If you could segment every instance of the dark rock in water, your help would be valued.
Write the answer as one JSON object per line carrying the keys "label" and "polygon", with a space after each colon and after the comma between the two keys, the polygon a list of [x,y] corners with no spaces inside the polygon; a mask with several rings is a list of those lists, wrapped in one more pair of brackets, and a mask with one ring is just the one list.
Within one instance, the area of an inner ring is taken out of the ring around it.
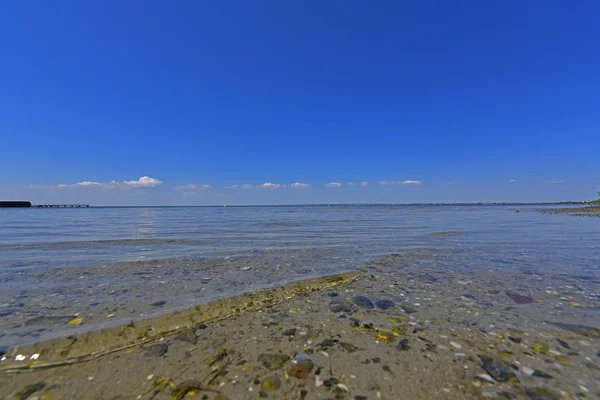
{"label": "dark rock in water", "polygon": [[314,367],[313,361],[308,360],[300,362],[294,365],[287,371],[288,375],[299,379],[303,379],[308,377],[312,371]]}
{"label": "dark rock in water", "polygon": [[16,398],[19,400],[25,400],[29,398],[32,394],[38,391],[43,389],[46,385],[44,382],[39,382],[32,384],[28,385],[23,389],[16,394]]}
{"label": "dark rock in water", "polygon": [[416,313],[417,311],[417,310],[412,304],[408,303],[404,302],[406,303],[402,303],[400,307],[407,313],[409,314]]}
{"label": "dark rock in water", "polygon": [[6,353],[9,349],[9,347],[7,346],[0,346],[0,357],[5,355]]}
{"label": "dark rock in water", "polygon": [[514,372],[511,370],[509,365],[503,362],[499,361],[495,361],[492,357],[485,355],[480,355],[479,357],[482,361],[482,368],[491,376],[497,381],[502,382],[506,381],[515,376]]}
{"label": "dark rock in water", "polygon": [[571,349],[570,345],[565,341],[560,339],[561,338],[557,338],[558,343],[564,348],[567,349]]}
{"label": "dark rock in water", "polygon": [[409,343],[408,339],[401,339],[398,344],[397,347],[398,350],[402,351],[406,351],[410,349]]}
{"label": "dark rock in water", "polygon": [[267,369],[274,370],[279,368],[289,360],[290,356],[283,354],[273,354],[263,353],[258,356],[258,361],[262,363]]}
{"label": "dark rock in water", "polygon": [[338,297],[338,293],[336,292],[331,292],[327,293],[328,296],[333,298],[334,297]]}
{"label": "dark rock in water", "polygon": [[345,350],[350,353],[355,352],[358,348],[355,346],[349,343],[344,342],[340,342],[340,346]]}
{"label": "dark rock in water", "polygon": [[368,397],[366,396],[359,395],[355,395],[354,398],[354,400],[368,400]]}
{"label": "dark rock in water", "polygon": [[439,279],[434,276],[430,274],[422,274],[418,276],[419,278],[420,279],[427,282],[431,282],[432,283],[437,281]]}
{"label": "dark rock in water", "polygon": [[167,353],[169,347],[169,343],[160,343],[158,344],[152,345],[145,354],[146,356],[150,356],[161,357],[165,354]]}
{"label": "dark rock in water", "polygon": [[565,330],[584,336],[592,338],[600,338],[600,330],[596,328],[582,325],[574,324],[570,324],[557,322],[545,321],[547,323],[555,326],[561,329]]}
{"label": "dark rock in water", "polygon": [[264,398],[268,398],[268,394],[265,391],[261,390],[259,392],[259,397]]}
{"label": "dark rock in water", "polygon": [[203,324],[199,324],[197,327],[197,329],[206,329],[207,327],[207,325],[202,323]]}
{"label": "dark rock in water", "polygon": [[290,328],[292,329],[286,329],[283,333],[284,336],[295,336],[297,331],[295,328]]}
{"label": "dark rock in water", "polygon": [[383,310],[386,310],[392,307],[394,307],[395,303],[392,300],[386,299],[382,300],[379,300],[375,302],[375,305],[379,308]]}
{"label": "dark rock in water", "polygon": [[352,304],[347,301],[343,299],[334,299],[330,304],[330,311],[335,312],[351,312],[352,310]]}
{"label": "dark rock in water", "polygon": [[536,377],[544,378],[548,379],[552,379],[552,376],[549,374],[543,371],[539,370],[534,370],[533,374],[532,375]]}
{"label": "dark rock in water", "polygon": [[464,297],[468,299],[474,300],[475,298],[475,296],[471,294],[463,294],[462,297]]}
{"label": "dark rock in water", "polygon": [[527,304],[532,303],[535,301],[532,297],[515,293],[513,292],[507,291],[506,294],[509,297],[518,304]]}
{"label": "dark rock in water", "polygon": [[518,344],[522,342],[522,338],[518,337],[510,336],[508,336],[509,340],[511,340],[513,342]]}
{"label": "dark rock in water", "polygon": [[150,304],[151,306],[156,307],[160,307],[165,305],[166,303],[166,301],[162,300],[161,301],[157,301]]}
{"label": "dark rock in water", "polygon": [[178,334],[175,337],[175,339],[189,343],[193,345],[195,345],[198,343],[198,339],[195,333],[195,330],[191,329],[187,329],[187,330],[182,331]]}
{"label": "dark rock in water", "polygon": [[557,394],[546,388],[535,388],[531,389],[527,389],[526,392],[530,400],[559,400],[560,398]]}
{"label": "dark rock in water", "polygon": [[359,320],[355,318],[350,318],[350,326],[356,328],[358,328],[360,325],[360,320]]}
{"label": "dark rock in water", "polygon": [[355,304],[361,307],[372,309],[375,307],[371,300],[364,296],[356,296],[352,298],[352,299]]}

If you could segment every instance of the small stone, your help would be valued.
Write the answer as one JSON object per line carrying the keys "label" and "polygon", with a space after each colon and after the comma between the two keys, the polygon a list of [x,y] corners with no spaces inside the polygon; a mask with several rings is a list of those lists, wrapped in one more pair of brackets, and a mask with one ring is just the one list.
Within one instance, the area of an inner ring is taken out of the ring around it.
{"label": "small stone", "polygon": [[476,378],[482,381],[488,382],[490,383],[494,383],[494,380],[490,375],[486,374],[479,374],[481,375],[477,375]]}
{"label": "small stone", "polygon": [[145,354],[145,356],[150,356],[161,357],[167,353],[169,347],[169,343],[160,343],[150,346],[149,348]]}
{"label": "small stone", "polygon": [[339,294],[336,292],[330,292],[326,294],[328,295],[326,296],[332,297],[330,298],[337,297],[338,297]]}
{"label": "small stone", "polygon": [[462,345],[459,344],[459,343],[451,341],[450,344],[453,347],[457,349],[462,349]]}
{"label": "small stone", "polygon": [[304,361],[311,360],[310,356],[308,354],[304,353],[297,353],[294,358],[298,362]]}
{"label": "small stone", "polygon": [[570,345],[565,341],[560,339],[561,338],[557,338],[558,343],[562,346],[561,347],[565,348],[566,349],[571,349]]}
{"label": "small stone", "polygon": [[438,279],[432,275],[430,274],[421,274],[420,276],[419,274],[419,279],[423,280],[423,281],[432,283],[437,281]]}
{"label": "small stone", "polygon": [[532,297],[515,293],[513,292],[507,291],[506,294],[509,297],[516,303],[519,304],[527,304],[532,303],[535,301]]}
{"label": "small stone", "polygon": [[600,330],[597,328],[576,324],[569,324],[557,322],[545,321],[548,323],[557,327],[561,329],[567,330],[580,335],[592,338],[600,338]]}
{"label": "small stone", "polygon": [[346,312],[348,313],[352,311],[352,304],[348,302],[348,301],[344,299],[337,298],[330,302],[330,311],[338,313],[339,312]]}
{"label": "small stone", "polygon": [[265,391],[274,391],[278,390],[281,386],[281,381],[278,377],[274,376],[271,376],[264,379],[263,380],[261,384],[261,389]]}
{"label": "small stone", "polygon": [[359,395],[355,395],[354,398],[354,400],[368,400],[368,397],[366,396]]}
{"label": "small stone", "polygon": [[531,389],[527,389],[526,392],[530,400],[558,400],[560,399],[558,395],[553,392],[549,389],[545,388],[535,388]]}
{"label": "small stone", "polygon": [[532,344],[531,348],[533,352],[537,353],[546,354],[549,350],[549,345],[545,343],[537,341],[536,341]]}
{"label": "small stone", "polygon": [[575,364],[574,363],[573,360],[569,359],[568,357],[561,355],[557,355],[555,358],[558,362],[562,364],[571,366]]}
{"label": "small stone", "polygon": [[522,342],[522,338],[513,336],[508,336],[509,340],[511,340],[513,342],[518,344]]}
{"label": "small stone", "polygon": [[320,350],[325,350],[333,346],[337,343],[337,340],[336,340],[329,338],[327,339],[326,339],[317,344],[317,348]]}
{"label": "small stone", "polygon": [[175,336],[175,339],[189,343],[193,345],[195,345],[198,343],[198,339],[194,330],[192,329],[186,329]]}
{"label": "small stone", "polygon": [[295,336],[297,331],[295,328],[290,328],[292,329],[286,329],[283,333],[284,336]]}
{"label": "small stone", "polygon": [[397,347],[398,350],[402,351],[406,351],[410,349],[409,343],[408,339],[401,339],[398,344]]}
{"label": "small stone", "polygon": [[352,299],[355,304],[361,307],[366,308],[372,309],[375,307],[371,300],[364,296],[356,296],[352,298]]}
{"label": "small stone", "polygon": [[375,337],[382,342],[387,343],[392,343],[396,341],[397,337],[391,333],[382,331],[379,331],[375,333]]}
{"label": "small stone", "polygon": [[539,370],[534,370],[534,371],[532,375],[533,376],[548,379],[552,379],[552,376],[549,374],[543,371]]}
{"label": "small stone", "polygon": [[278,353],[276,354],[271,354],[263,353],[258,356],[258,361],[262,363],[267,369],[274,370],[279,368],[289,360],[290,356],[283,354]]}
{"label": "small stone", "polygon": [[386,310],[392,307],[394,307],[395,303],[392,300],[386,299],[382,300],[377,300],[375,303],[375,305],[379,308],[383,310]]}
{"label": "small stone", "polygon": [[485,355],[481,355],[483,356],[479,356],[482,360],[482,368],[497,381],[502,382],[507,381],[515,376],[514,372],[509,368],[511,367],[503,362],[493,360],[493,358]]}
{"label": "small stone", "polygon": [[305,361],[299,362],[298,363],[290,367],[287,372],[287,375],[300,379],[304,379],[308,377],[314,368],[313,362],[309,360]]}
{"label": "small stone", "polygon": [[355,346],[349,343],[343,342],[339,342],[340,346],[346,351],[351,353],[356,351],[358,348]]}
{"label": "small stone", "polygon": [[409,314],[416,313],[417,311],[417,309],[412,304],[405,302],[406,303],[402,303],[400,307],[407,313]]}
{"label": "small stone", "polygon": [[161,301],[157,301],[150,304],[151,306],[156,307],[160,307],[165,305],[166,303],[166,301],[162,300]]}
{"label": "small stone", "polygon": [[83,323],[84,318],[82,317],[76,317],[78,318],[71,319],[68,323],[68,325],[79,325]]}
{"label": "small stone", "polygon": [[268,398],[268,394],[265,391],[261,390],[259,392],[259,397],[264,398]]}

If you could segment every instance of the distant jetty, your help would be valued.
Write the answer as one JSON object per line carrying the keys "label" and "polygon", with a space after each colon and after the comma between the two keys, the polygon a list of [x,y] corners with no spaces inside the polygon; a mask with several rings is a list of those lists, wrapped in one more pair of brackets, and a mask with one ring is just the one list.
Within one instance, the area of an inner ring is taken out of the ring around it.
{"label": "distant jetty", "polygon": [[28,201],[0,201],[0,208],[88,208],[90,204],[48,204],[32,205],[32,203]]}

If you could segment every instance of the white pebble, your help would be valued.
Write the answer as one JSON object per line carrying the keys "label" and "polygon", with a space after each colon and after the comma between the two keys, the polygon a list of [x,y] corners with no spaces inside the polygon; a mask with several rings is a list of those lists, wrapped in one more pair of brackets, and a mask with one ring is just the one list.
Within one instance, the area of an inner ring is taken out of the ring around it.
{"label": "white pebble", "polygon": [[458,349],[462,349],[462,345],[459,344],[459,343],[451,341],[450,343],[454,348]]}
{"label": "white pebble", "polygon": [[521,368],[524,373],[531,376],[532,374],[533,376],[534,370],[526,366],[524,366]]}

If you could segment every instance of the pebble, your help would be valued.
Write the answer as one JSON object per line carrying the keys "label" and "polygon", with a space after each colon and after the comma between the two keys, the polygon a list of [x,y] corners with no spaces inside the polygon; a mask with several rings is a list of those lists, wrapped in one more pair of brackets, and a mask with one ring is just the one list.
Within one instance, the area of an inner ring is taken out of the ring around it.
{"label": "pebble", "polygon": [[287,374],[288,375],[299,379],[303,379],[308,377],[314,368],[313,362],[309,360],[299,362],[288,369]]}
{"label": "pebble", "polygon": [[408,339],[401,339],[398,344],[397,347],[398,350],[402,351],[406,351],[410,349],[409,343]]}
{"label": "pebble", "polygon": [[295,328],[290,328],[292,329],[286,329],[283,333],[284,336],[295,336],[297,331]]}
{"label": "pebble", "polygon": [[543,354],[548,353],[549,349],[549,345],[545,343],[537,341],[536,341],[532,344],[531,348],[533,352]]}
{"label": "pebble", "polygon": [[168,343],[160,343],[150,346],[149,348],[145,354],[145,356],[150,356],[161,357],[167,353],[170,344]]}
{"label": "pebble", "polygon": [[506,295],[509,297],[516,303],[519,304],[527,304],[532,303],[535,301],[532,297],[508,291],[507,290]]}
{"label": "pebble", "polygon": [[527,389],[526,392],[530,400],[559,400],[559,396],[553,392],[549,389],[539,387],[541,388],[537,388]]}
{"label": "pebble", "polygon": [[352,310],[352,304],[345,300],[344,299],[336,298],[330,304],[330,311],[337,313],[340,312],[351,312]]}
{"label": "pebble", "polygon": [[156,307],[160,307],[165,305],[166,303],[166,301],[162,300],[161,301],[157,301],[150,304],[151,306]]}
{"label": "pebble", "polygon": [[261,384],[261,389],[265,391],[274,391],[278,390],[281,386],[281,381],[278,377],[274,376],[271,376],[264,379]]}
{"label": "pebble", "polygon": [[364,296],[356,296],[352,298],[352,299],[355,304],[361,307],[366,308],[372,309],[375,307],[371,300]]}
{"label": "pebble", "polygon": [[496,361],[491,357],[483,355],[484,356],[479,356],[482,360],[482,368],[497,381],[502,382],[506,381],[515,376],[514,372],[510,368],[510,366],[500,361]]}
{"label": "pebble", "polygon": [[459,343],[451,341],[450,344],[452,346],[457,349],[462,349],[462,345],[459,344]]}
{"label": "pebble", "polygon": [[395,304],[392,300],[386,299],[382,300],[377,300],[375,303],[375,305],[379,308],[383,310],[386,310],[390,308],[395,306]]}
{"label": "pebble", "polygon": [[417,309],[412,304],[405,302],[406,303],[402,303],[400,307],[407,313],[409,314],[416,313],[417,311]]}

